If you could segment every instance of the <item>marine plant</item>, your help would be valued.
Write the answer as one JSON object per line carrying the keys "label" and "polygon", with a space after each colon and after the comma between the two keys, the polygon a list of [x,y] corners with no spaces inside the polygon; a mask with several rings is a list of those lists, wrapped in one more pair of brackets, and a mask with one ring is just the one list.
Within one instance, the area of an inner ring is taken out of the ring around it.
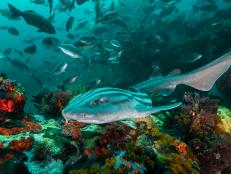
{"label": "marine plant", "polygon": [[35,96],[33,98],[34,105],[40,115],[41,114],[45,115],[48,117],[53,118],[57,117],[61,115],[61,111],[68,103],[72,98],[73,97],[82,93],[85,93],[87,90],[88,89],[84,86],[80,85],[76,88],[72,88],[68,86],[64,87],[59,87],[59,89],[57,90],[51,91],[47,89],[42,90],[42,91]]}
{"label": "marine plant", "polygon": [[46,89],[45,89],[39,93],[39,94],[33,97],[34,106],[36,107],[40,115],[41,114],[42,114],[52,118],[52,117],[56,117],[61,115],[61,111],[62,109],[69,101],[73,96],[72,92],[68,91],[60,91],[62,90],[54,91],[50,91]]}

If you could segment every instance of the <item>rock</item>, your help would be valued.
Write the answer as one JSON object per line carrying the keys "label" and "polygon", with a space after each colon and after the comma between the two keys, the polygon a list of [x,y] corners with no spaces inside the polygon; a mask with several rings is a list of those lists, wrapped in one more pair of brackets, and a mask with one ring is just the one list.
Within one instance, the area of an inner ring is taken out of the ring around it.
{"label": "rock", "polygon": [[27,166],[23,163],[16,162],[9,160],[10,161],[6,161],[2,163],[0,163],[0,174],[30,174],[30,172],[28,170]]}

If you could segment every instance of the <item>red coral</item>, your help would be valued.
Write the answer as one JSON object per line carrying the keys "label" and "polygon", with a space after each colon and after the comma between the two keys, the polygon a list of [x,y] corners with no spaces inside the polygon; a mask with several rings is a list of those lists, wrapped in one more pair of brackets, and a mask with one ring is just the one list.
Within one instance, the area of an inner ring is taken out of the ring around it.
{"label": "red coral", "polygon": [[29,138],[23,138],[19,140],[14,140],[9,143],[8,148],[13,150],[20,151],[26,150],[30,150],[33,145],[34,141],[35,140],[31,137],[27,137]]}
{"label": "red coral", "polygon": [[15,102],[13,100],[7,99],[0,99],[0,110],[9,112],[13,112],[15,108]]}
{"label": "red coral", "polygon": [[75,139],[78,139],[81,135],[80,128],[81,128],[85,126],[85,124],[83,124],[77,121],[73,120],[69,120],[68,122],[63,122],[62,126],[64,134],[68,135],[69,137],[70,135],[73,140]]}
{"label": "red coral", "polygon": [[0,127],[0,134],[3,135],[9,136],[12,135],[12,130],[10,129]]}
{"label": "red coral", "polygon": [[0,85],[0,90],[1,88],[0,95],[1,95],[0,102],[0,112],[5,113],[14,113],[12,112],[18,113],[22,112],[24,107],[26,98],[23,93],[23,91],[16,83],[4,78],[0,77],[1,82]]}
{"label": "red coral", "polygon": [[110,156],[110,152],[112,152],[115,150],[121,150],[125,148],[127,142],[131,141],[132,140],[136,140],[138,135],[138,130],[135,130],[128,126],[124,124],[119,125],[115,124],[109,124],[109,126],[105,134],[99,137],[100,138],[96,141],[96,145],[94,149],[94,153],[96,157],[103,158]]}
{"label": "red coral", "polygon": [[22,121],[20,122],[26,126],[24,127],[15,127],[11,129],[5,128],[0,127],[0,134],[3,135],[9,136],[11,135],[18,134],[24,132],[29,132],[42,130],[40,129],[42,128],[41,125],[31,122],[27,121]]}

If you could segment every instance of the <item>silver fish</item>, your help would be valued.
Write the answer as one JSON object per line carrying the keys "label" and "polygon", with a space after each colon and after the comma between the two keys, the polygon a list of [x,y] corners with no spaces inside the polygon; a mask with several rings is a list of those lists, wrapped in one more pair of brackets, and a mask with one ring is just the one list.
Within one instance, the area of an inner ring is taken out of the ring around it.
{"label": "silver fish", "polygon": [[69,77],[63,81],[63,85],[70,84],[76,82],[76,81],[78,78],[78,76],[76,75],[73,76],[73,75]]}
{"label": "silver fish", "polygon": [[81,56],[80,57],[80,52],[76,47],[71,44],[60,44],[58,47],[63,53],[72,58],[80,58]]}
{"label": "silver fish", "polygon": [[175,73],[170,73],[168,76],[164,77],[157,75],[156,77],[152,77],[146,81],[143,82],[132,87],[132,89],[134,89],[137,91],[144,92],[151,95],[156,96],[167,96],[171,94],[175,89],[177,85],[181,84],[189,86],[201,91],[207,91],[211,90],[216,81],[228,70],[231,64],[231,52],[227,52],[229,53],[225,54],[217,59],[206,65],[200,68],[188,73],[183,74]]}
{"label": "silver fish", "polygon": [[75,0],[59,0],[60,2],[60,4],[61,2],[63,6],[64,6],[70,11],[75,8],[74,7]]}
{"label": "silver fish", "polygon": [[153,107],[152,102],[148,95],[144,93],[135,93],[121,89],[115,88],[106,87],[104,88],[100,88],[88,91],[89,92],[77,96],[72,99],[66,107],[62,111],[62,116],[67,120],[73,119],[85,123],[101,124],[115,121],[144,117],[152,113],[156,113],[161,111],[175,108],[181,105],[181,102],[168,105],[164,106]]}
{"label": "silver fish", "polygon": [[61,63],[56,66],[54,72],[55,75],[59,75],[65,72],[66,72],[68,65],[68,63],[64,62],[65,63]]}

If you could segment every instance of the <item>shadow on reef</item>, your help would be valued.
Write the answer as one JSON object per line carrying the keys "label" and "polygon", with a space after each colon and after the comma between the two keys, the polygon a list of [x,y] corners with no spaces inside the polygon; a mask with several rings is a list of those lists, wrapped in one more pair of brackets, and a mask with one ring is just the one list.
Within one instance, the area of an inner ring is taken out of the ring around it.
{"label": "shadow on reef", "polygon": [[[100,125],[88,124],[83,124],[73,120],[66,122],[60,119],[52,119],[57,117],[61,113],[51,112],[44,112],[39,115],[24,114],[22,104],[14,105],[15,107],[11,107],[5,104],[0,105],[1,116],[0,129],[0,171],[7,172],[7,174],[26,173],[36,174],[40,173],[59,174],[95,174],[99,173],[106,174],[122,174],[126,173],[137,174],[153,173],[160,174],[164,173],[181,174],[186,174],[190,173],[195,174],[203,173],[207,174],[226,173],[230,170],[231,162],[230,154],[231,152],[231,111],[223,106],[219,106],[219,101],[208,97],[204,97],[197,94],[187,92],[184,96],[182,107],[170,112],[166,112],[146,117],[125,122],[118,122]],[[45,104],[50,108],[57,104],[58,96],[62,96],[63,101],[68,102],[72,95],[77,95],[87,89],[80,88],[77,94],[63,91],[47,91],[41,95],[45,99]],[[12,97],[13,92],[4,90],[6,85],[2,85],[1,89],[4,96],[0,99],[12,100],[13,103],[18,103],[18,98]],[[4,77],[1,84],[11,84],[10,80]],[[26,100],[20,100],[24,104]],[[20,96],[24,96],[22,91]],[[17,88],[18,84],[14,83]],[[20,106],[18,110],[16,106]],[[19,113],[20,117],[16,117]],[[17,118],[12,120],[13,117]]]}

